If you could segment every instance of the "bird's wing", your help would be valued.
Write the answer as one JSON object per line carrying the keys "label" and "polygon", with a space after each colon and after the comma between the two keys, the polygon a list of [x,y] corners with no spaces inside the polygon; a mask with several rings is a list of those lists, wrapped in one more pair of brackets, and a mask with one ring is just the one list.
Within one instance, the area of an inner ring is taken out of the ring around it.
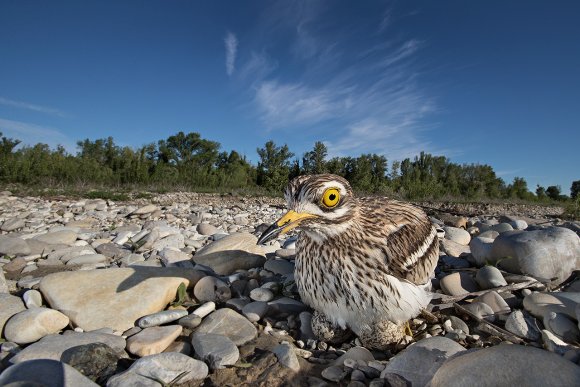
{"label": "bird's wing", "polygon": [[396,201],[389,201],[373,207],[382,209],[371,214],[366,219],[372,218],[376,227],[382,230],[381,238],[385,243],[380,247],[385,257],[385,261],[393,275],[401,279],[405,279],[417,284],[425,284],[432,276],[439,257],[439,243],[436,230],[422,210],[410,204]]}

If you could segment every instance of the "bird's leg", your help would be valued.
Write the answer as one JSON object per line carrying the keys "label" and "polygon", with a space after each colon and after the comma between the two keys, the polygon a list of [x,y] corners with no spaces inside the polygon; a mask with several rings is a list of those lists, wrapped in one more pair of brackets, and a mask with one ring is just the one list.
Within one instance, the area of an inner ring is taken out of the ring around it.
{"label": "bird's leg", "polygon": [[317,311],[314,311],[311,323],[312,330],[318,340],[335,344],[341,343],[347,340],[352,336],[352,332],[348,329],[343,329],[335,325],[327,319],[325,315]]}
{"label": "bird's leg", "polygon": [[404,323],[404,327],[403,331],[405,335],[413,337],[413,333],[411,329],[409,321],[407,321]]}

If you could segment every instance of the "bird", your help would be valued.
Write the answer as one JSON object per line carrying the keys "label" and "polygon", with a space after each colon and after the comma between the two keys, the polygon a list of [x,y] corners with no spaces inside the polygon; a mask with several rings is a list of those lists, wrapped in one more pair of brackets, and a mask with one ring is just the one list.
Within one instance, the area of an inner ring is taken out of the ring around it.
{"label": "bird", "polygon": [[258,244],[263,244],[295,229],[299,231],[296,247],[294,279],[302,301],[313,308],[312,329],[321,339],[344,338],[347,331],[356,334],[364,345],[376,349],[385,349],[401,338],[405,323],[419,314],[431,300],[430,285],[439,256],[439,244],[436,229],[423,210],[409,203],[381,197],[356,197],[347,179],[334,174],[300,175],[291,180],[284,191],[288,212],[266,229],[258,239]]}

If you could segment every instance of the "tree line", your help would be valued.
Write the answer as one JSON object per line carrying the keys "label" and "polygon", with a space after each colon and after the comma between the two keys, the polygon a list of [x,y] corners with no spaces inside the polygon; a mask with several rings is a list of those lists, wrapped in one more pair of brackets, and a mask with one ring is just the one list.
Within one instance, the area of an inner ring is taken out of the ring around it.
{"label": "tree line", "polygon": [[[473,200],[486,199],[520,199],[530,201],[568,200],[559,186],[537,187],[534,193],[530,192],[526,180],[517,176],[509,185],[498,177],[491,166],[478,164],[457,164],[442,156],[436,156],[422,152],[415,157],[389,163],[385,155],[363,154],[357,157],[328,157],[328,150],[324,143],[316,142],[311,150],[298,157],[285,145],[278,145],[272,140],[256,150],[260,160],[255,166],[237,151],[220,151],[220,143],[202,138],[197,132],[180,132],[165,139],[136,148],[116,145],[112,137],[94,140],[87,139],[77,142],[77,154],[70,154],[61,145],[52,150],[46,143],[19,147],[21,140],[4,137],[0,132],[0,183],[17,183],[25,185],[52,187],[111,187],[134,186],[170,189],[211,190],[255,189],[279,194],[290,178],[303,174],[330,173],[338,174],[349,180],[356,191],[368,193],[385,194],[413,200],[423,199],[462,198]],[[580,190],[580,180],[572,182],[570,197],[576,199]]]}

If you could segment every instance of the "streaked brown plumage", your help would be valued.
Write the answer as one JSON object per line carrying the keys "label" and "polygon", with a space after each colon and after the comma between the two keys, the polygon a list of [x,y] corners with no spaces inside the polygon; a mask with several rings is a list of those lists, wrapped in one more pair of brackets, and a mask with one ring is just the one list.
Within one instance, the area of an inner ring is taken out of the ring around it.
{"label": "streaked brown plumage", "polygon": [[[356,198],[348,182],[340,176],[326,174],[298,177],[291,181],[285,191],[289,212],[264,233],[259,242],[270,239],[297,226],[301,231],[297,242],[295,278],[302,300],[321,313],[333,324],[342,328],[349,328],[362,339],[374,340],[387,323],[400,324],[417,315],[427,304],[430,298],[425,288],[430,282],[439,254],[438,238],[435,229],[424,212],[411,204],[379,197]],[[375,347],[381,347],[383,340],[379,337]]]}

